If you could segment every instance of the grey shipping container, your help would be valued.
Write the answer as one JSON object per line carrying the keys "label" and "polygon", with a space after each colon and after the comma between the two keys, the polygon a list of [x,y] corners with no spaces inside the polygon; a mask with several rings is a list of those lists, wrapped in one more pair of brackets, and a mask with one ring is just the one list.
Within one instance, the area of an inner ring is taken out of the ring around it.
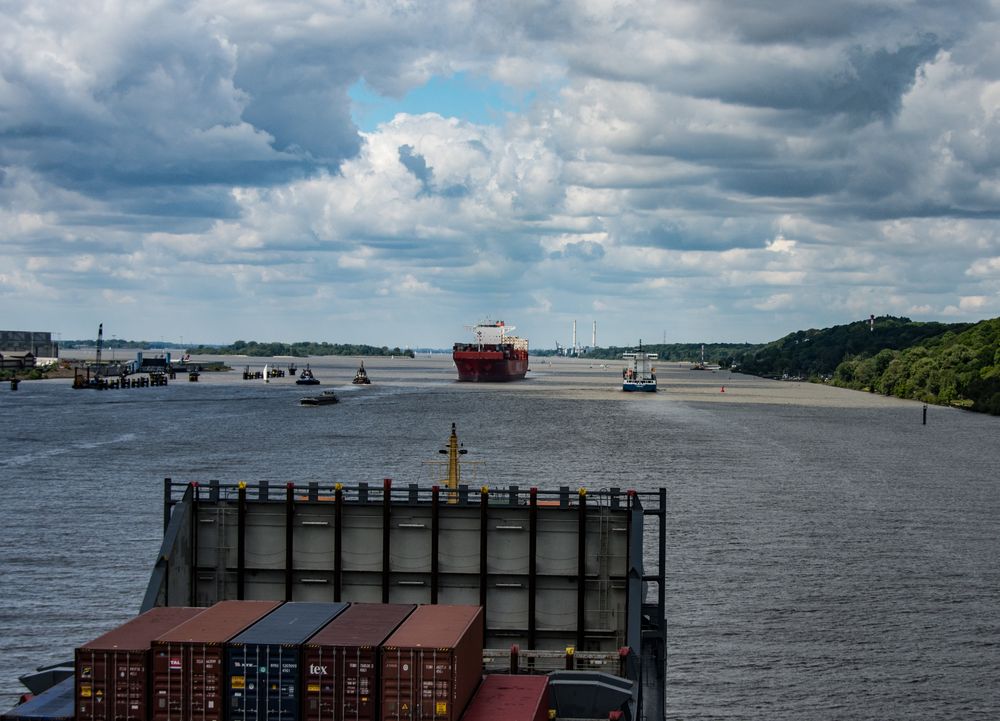
{"label": "grey shipping container", "polygon": [[348,603],[322,603],[288,602],[230,641],[226,647],[227,692],[228,703],[225,717],[233,721],[298,721],[300,717],[301,645],[348,607]]}
{"label": "grey shipping container", "polygon": [[220,721],[224,718],[225,692],[225,643],[280,606],[281,601],[251,601],[229,600],[217,603],[194,618],[180,625],[152,642],[152,720],[157,721]]}
{"label": "grey shipping container", "polygon": [[158,607],[150,610],[75,650],[75,692],[77,721],[145,721],[149,718],[150,650],[152,641],[171,629],[203,612],[205,608],[177,607]]}
{"label": "grey shipping container", "polygon": [[50,688],[0,715],[0,721],[74,721],[74,678],[70,676],[57,683]]}
{"label": "grey shipping container", "polygon": [[485,677],[463,714],[461,721],[545,721],[549,718],[550,696],[548,685],[548,675],[512,675],[492,674]]}
{"label": "grey shipping container", "polygon": [[303,676],[304,721],[378,721],[380,710],[380,679],[381,675],[380,648],[383,643],[416,607],[415,605],[362,603],[353,605],[308,641],[303,648]]}
{"label": "grey shipping container", "polygon": [[426,605],[418,607],[384,644],[382,655],[382,721],[458,721],[481,679],[484,630],[483,610],[478,606],[442,605]]}

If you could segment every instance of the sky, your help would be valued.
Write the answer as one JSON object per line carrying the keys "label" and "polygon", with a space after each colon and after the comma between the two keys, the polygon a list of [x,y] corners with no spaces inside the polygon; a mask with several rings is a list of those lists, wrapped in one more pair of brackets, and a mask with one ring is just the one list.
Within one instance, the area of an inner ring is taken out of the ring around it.
{"label": "sky", "polygon": [[580,344],[614,345],[656,342],[767,342],[791,332],[889,314],[924,321],[969,322],[1000,316],[1000,3],[993,1],[715,0],[640,2],[514,0],[387,2],[284,0],[130,1],[0,0],[0,328],[54,332],[59,339],[95,338],[98,324],[117,338],[205,343],[303,340],[441,349],[471,337],[467,325],[500,318],[540,349],[570,344],[574,320]]}

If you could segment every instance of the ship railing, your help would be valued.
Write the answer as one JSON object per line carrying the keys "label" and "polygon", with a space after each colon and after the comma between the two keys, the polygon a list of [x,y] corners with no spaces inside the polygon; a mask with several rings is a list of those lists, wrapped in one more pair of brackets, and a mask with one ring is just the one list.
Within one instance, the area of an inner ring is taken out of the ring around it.
{"label": "ship railing", "polygon": [[411,483],[404,485],[395,484],[391,479],[383,479],[381,484],[361,482],[356,484],[310,482],[300,483],[267,481],[249,482],[221,482],[217,480],[178,482],[168,477],[165,481],[165,499],[168,505],[174,505],[191,486],[196,500],[213,502],[238,500],[243,489],[247,501],[264,501],[285,502],[290,492],[295,502],[333,502],[337,500],[353,504],[381,504],[387,501],[395,505],[432,503],[436,500],[459,505],[478,506],[485,502],[490,505],[529,506],[534,502],[537,506],[569,508],[583,504],[614,509],[626,509],[638,500],[641,505],[657,505],[658,493],[613,487],[591,490],[584,487],[561,486],[556,489],[543,489],[513,485],[505,487],[485,485],[475,487],[460,483],[457,488]]}
{"label": "ship railing", "polygon": [[508,649],[496,649],[484,648],[483,653],[483,668],[486,673],[523,674],[544,674],[558,670],[586,670],[601,671],[625,678],[628,672],[627,664],[630,653],[628,647],[609,652],[578,651],[572,646],[559,650],[521,649],[516,643]]}

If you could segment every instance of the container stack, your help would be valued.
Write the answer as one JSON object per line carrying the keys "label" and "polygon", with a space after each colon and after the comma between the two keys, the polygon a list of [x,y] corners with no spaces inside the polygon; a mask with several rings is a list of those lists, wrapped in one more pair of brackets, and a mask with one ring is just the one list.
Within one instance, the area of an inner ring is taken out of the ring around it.
{"label": "container stack", "polygon": [[382,657],[382,721],[458,721],[481,680],[484,636],[483,610],[480,606],[427,605],[418,607],[384,643]]}
{"label": "container stack", "polygon": [[154,639],[203,612],[205,608],[175,607],[163,607],[152,609],[77,649],[75,653],[75,692],[77,721],[149,721],[149,677],[152,643]]}
{"label": "container stack", "polygon": [[152,642],[152,667],[153,721],[223,721],[226,697],[225,648],[227,642],[279,607],[280,601],[221,601]]}
{"label": "container stack", "polygon": [[[66,721],[66,713],[72,721],[459,721],[481,682],[484,629],[484,614],[480,606],[322,603],[267,601],[222,601],[209,608],[154,608],[75,650],[75,673],[60,705],[58,689],[9,721]],[[540,721],[547,717],[548,697],[545,677],[499,677],[484,684],[470,711],[472,721],[485,721],[501,717],[510,721]],[[496,709],[509,709],[500,716],[486,715]]]}
{"label": "container stack", "polygon": [[301,684],[301,646],[348,607],[348,603],[321,603],[287,602],[229,642],[226,651],[226,664],[229,680],[227,718],[231,721],[300,721],[299,689]]}
{"label": "container stack", "polygon": [[383,643],[415,609],[415,605],[362,603],[353,605],[310,639],[303,647],[304,669],[303,695],[304,703],[304,721],[380,721],[381,665],[379,655]]}

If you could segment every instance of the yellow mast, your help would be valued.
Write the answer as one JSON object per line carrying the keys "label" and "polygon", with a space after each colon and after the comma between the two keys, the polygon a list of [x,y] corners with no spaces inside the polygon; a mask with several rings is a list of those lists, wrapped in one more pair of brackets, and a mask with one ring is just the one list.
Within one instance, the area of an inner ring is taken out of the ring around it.
{"label": "yellow mast", "polygon": [[449,503],[457,503],[457,491],[461,478],[459,456],[467,453],[466,449],[460,448],[456,431],[456,425],[453,421],[447,449],[441,449],[439,453],[448,455],[448,476],[446,484],[449,489]]}

